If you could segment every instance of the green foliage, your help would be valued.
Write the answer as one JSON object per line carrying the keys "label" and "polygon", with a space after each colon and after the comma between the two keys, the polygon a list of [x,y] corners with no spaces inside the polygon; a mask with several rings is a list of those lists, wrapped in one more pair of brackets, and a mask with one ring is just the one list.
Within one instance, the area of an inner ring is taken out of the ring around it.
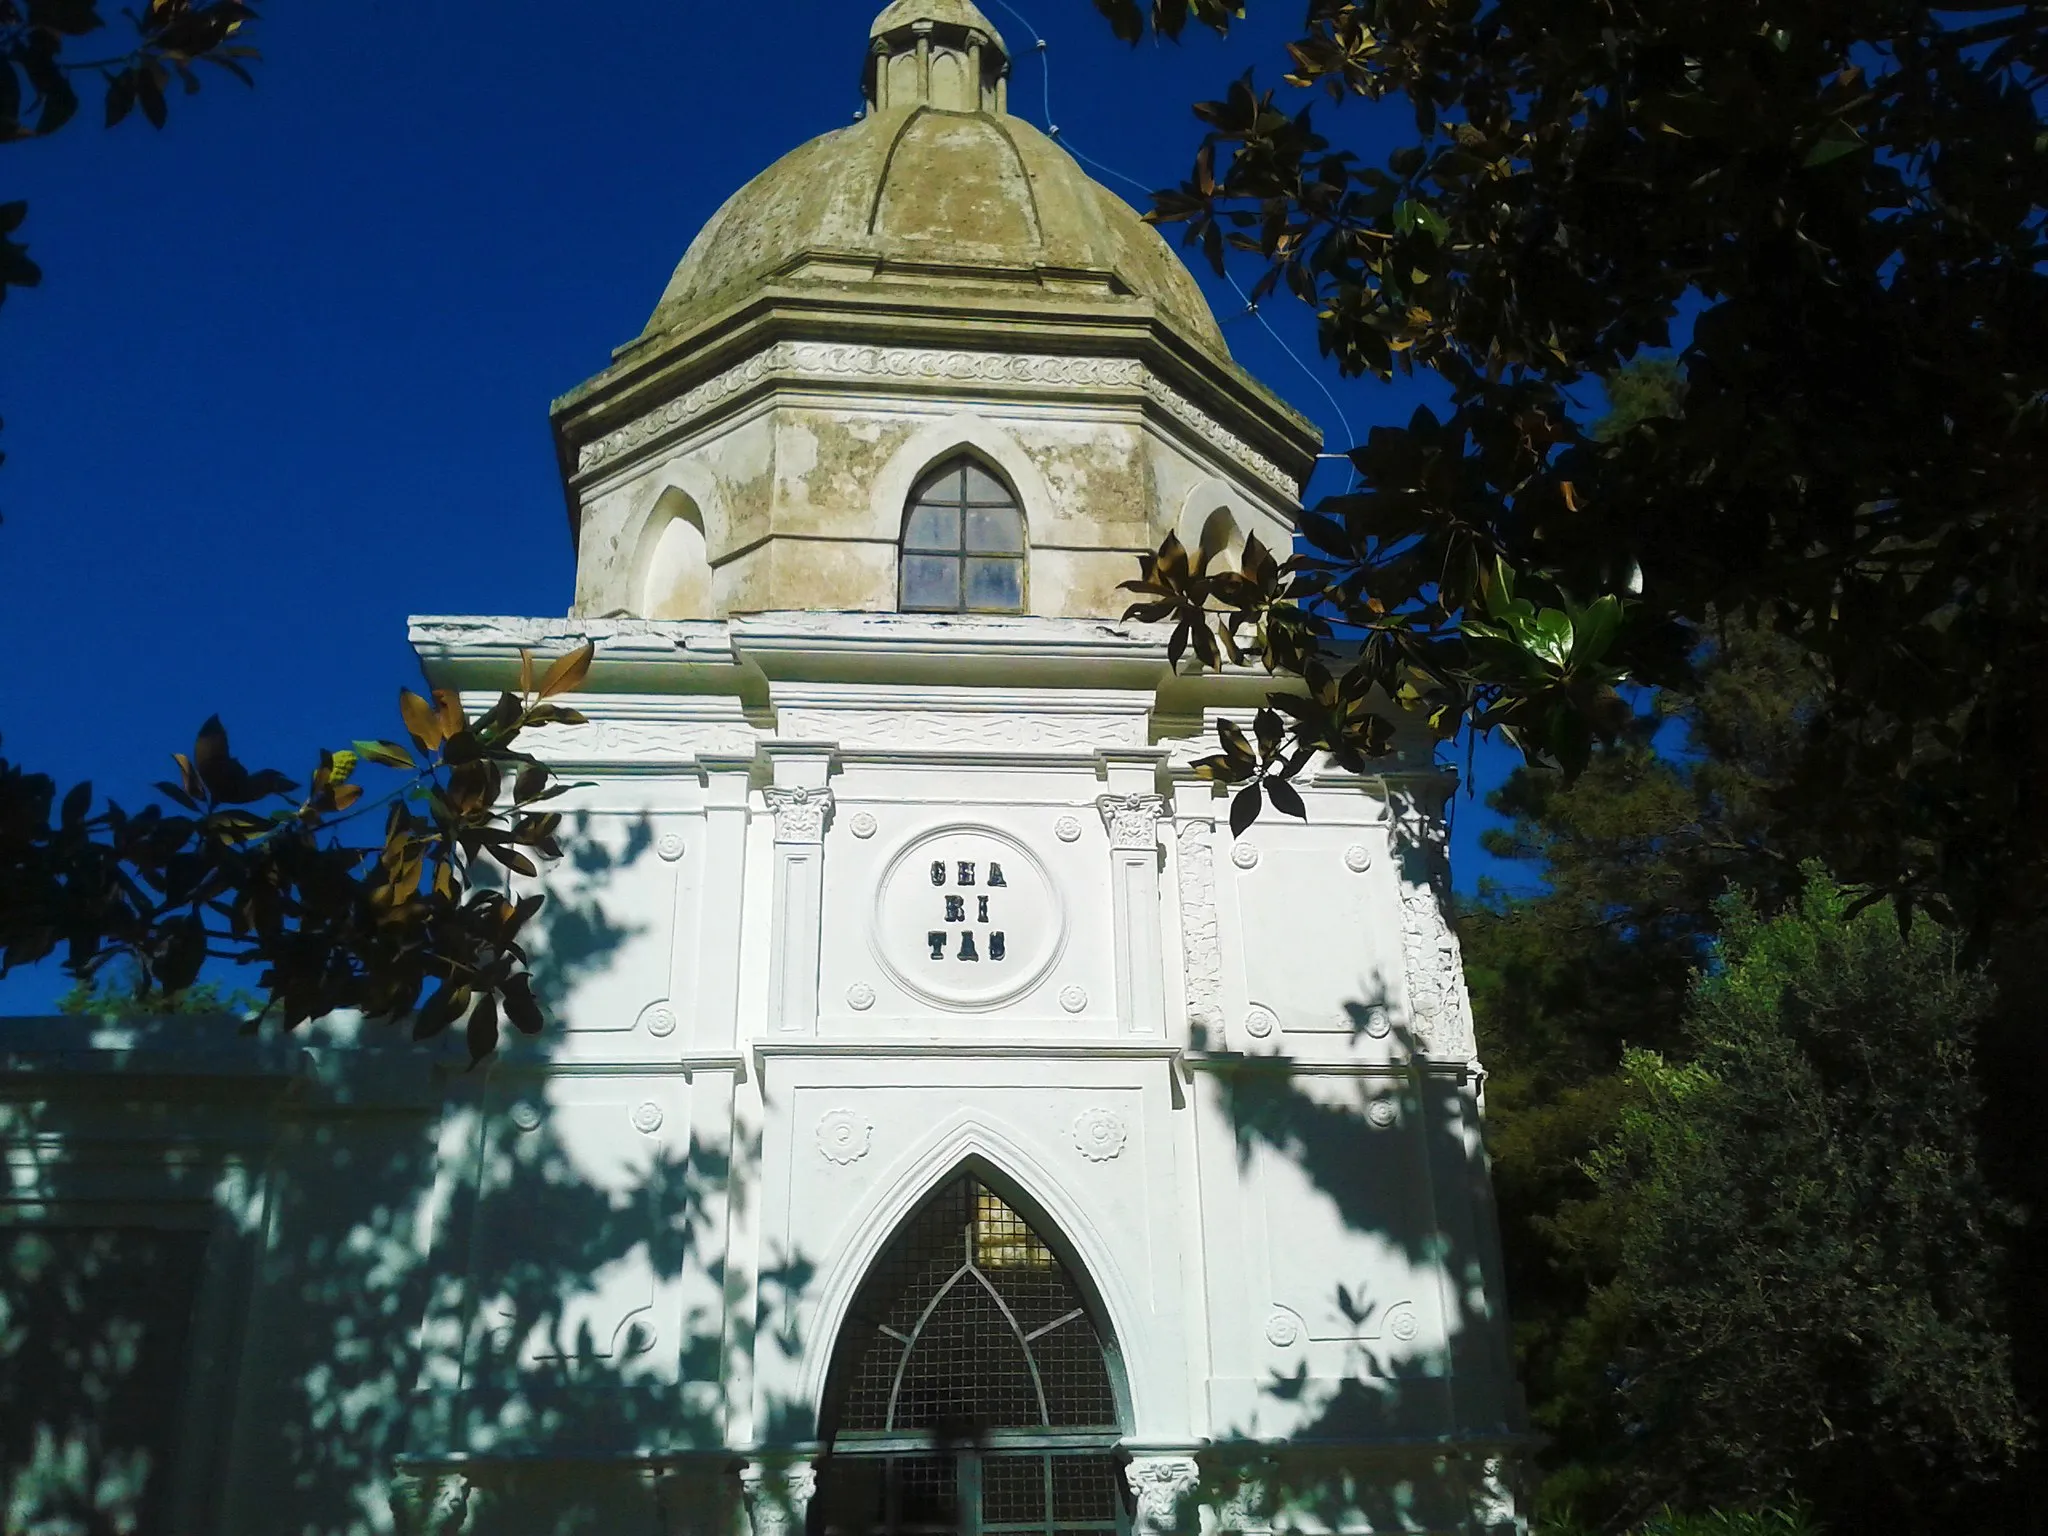
{"label": "green foliage", "polygon": [[[1524,768],[1490,798],[1511,823],[1484,835],[1487,851],[1541,878],[1541,892],[1513,899],[1491,885],[1461,914],[1460,929],[1488,1082],[1488,1137],[1501,1216],[1519,1364],[1537,1426],[1550,1438],[1548,1501],[1606,1510],[1605,1469],[1620,1439],[1620,1421],[1594,1315],[1599,1291],[1615,1275],[1620,1234],[1591,1196],[1583,1161],[1609,1132],[1631,1092],[1620,1068],[1629,1047],[1684,1051],[1682,1017],[1694,972],[1708,959],[1718,901],[1732,884],[1774,905],[1796,891],[1799,846],[1774,836],[1770,803],[1796,757],[1805,711],[1818,683],[1802,650],[1774,633],[1731,623],[1699,662],[1700,684],[1689,697],[1663,696],[1570,785],[1553,772]],[[1682,734],[1684,752],[1659,752],[1654,742]]]}
{"label": "green foliage", "polygon": [[[1580,772],[1628,727],[1610,680],[1688,688],[1696,646],[1728,615],[1768,624],[1812,654],[1827,682],[1778,818],[1824,837],[1836,873],[1990,933],[2048,921],[2048,802],[2038,721],[2048,717],[2048,498],[2048,95],[2048,10],[2034,6],[1943,8],[1900,0],[1645,0],[1615,7],[1564,0],[1314,0],[1270,90],[1249,73],[1196,111],[1208,131],[1187,181],[1157,195],[1155,212],[1220,270],[1233,255],[1262,264],[1254,299],[1284,287],[1316,311],[1324,352],[1348,375],[1431,369],[1449,385],[1450,409],[1377,430],[1351,451],[1361,488],[1318,507],[1273,599],[1245,607],[1197,573],[1146,572],[1143,609],[1192,628],[1236,629],[1244,652],[1291,673],[1313,661],[1427,711],[1441,730],[1502,729],[1535,759]],[[1336,114],[1288,91],[1402,106],[1414,135],[1382,161],[1331,136]],[[1544,614],[1588,609],[1605,595],[1623,614],[1607,647],[1568,649]],[[1538,623],[1502,626],[1494,610],[1504,568]],[[1360,717],[1332,717],[1355,753],[1384,751],[1387,733]],[[1618,409],[1594,432],[1576,403],[1604,382]],[[1681,321],[1691,325],[1683,351],[1630,378],[1627,364],[1670,347]],[[1171,34],[1188,11],[1160,0],[1152,25]],[[1126,34],[1144,18],[1123,0],[1108,8]],[[1337,632],[1367,636],[1354,658],[1329,647]]]}
{"label": "green foliage", "polygon": [[134,965],[114,963],[88,979],[81,979],[55,1004],[60,1013],[118,1020],[133,1020],[170,1017],[255,1017],[261,1012],[262,1000],[244,989],[226,990],[219,983],[205,979],[179,992],[169,993],[145,983]]}
{"label": "green foliage", "polygon": [[1609,411],[1590,426],[1588,434],[1595,442],[1612,443],[1623,440],[1646,423],[1675,420],[1683,415],[1686,387],[1683,365],[1674,357],[1644,354],[1605,380]]}
{"label": "green foliage", "polygon": [[[1789,1508],[1756,1512],[1731,1512],[1711,1511],[1698,1515],[1665,1508],[1629,1530],[1625,1536],[1823,1536],[1823,1528],[1813,1521],[1810,1511],[1798,1504]],[[1542,1536],[1594,1536],[1594,1532],[1578,1526],[1548,1522],[1541,1527]]]}
{"label": "green foliage", "polygon": [[1902,933],[1897,913],[1881,902],[1856,912],[1850,897],[1813,866],[1798,905],[1767,920],[1740,896],[1726,901],[1717,963],[1696,982],[1686,1019],[1688,1061],[1632,1049],[1623,1066],[1629,1094],[1587,1169],[1594,1186],[1584,1224],[1609,1235],[1615,1271],[1588,1314],[1611,1370],[1627,1441],[1613,1474],[1627,1501],[1766,1507],[1802,1494],[1842,1527],[1929,1533],[1954,1529],[1979,1485],[2014,1464],[2028,1430],[2014,1387],[1999,1294],[2001,1247],[2013,1214],[1987,1189],[1975,1147],[1972,1036],[1993,1002],[1984,976],[1960,963],[1954,938],[1927,923]]}
{"label": "green foliage", "polygon": [[[217,718],[203,727],[190,754],[175,754],[179,779],[157,786],[166,803],[131,812],[111,802],[96,810],[92,785],[77,785],[59,801],[54,781],[0,760],[0,976],[62,950],[71,973],[89,982],[112,962],[132,967],[135,1010],[191,995],[209,959],[259,967],[265,1014],[289,1029],[342,1008],[374,1019],[409,1019],[415,1039],[432,1037],[462,1019],[473,1060],[496,1050],[501,1017],[528,1034],[544,1026],[519,933],[544,903],[539,894],[513,899],[478,867],[487,859],[511,874],[535,876],[539,860],[559,858],[560,815],[545,806],[567,789],[516,741],[528,728],[581,722],[582,716],[550,700],[581,688],[595,657],[589,644],[558,657],[541,677],[523,655],[518,691],[472,720],[455,693],[399,694],[406,741],[366,741],[322,754],[308,786],[239,763]],[[369,796],[357,776],[371,765],[395,775],[383,793]],[[373,810],[382,810],[381,831],[361,831]]]}

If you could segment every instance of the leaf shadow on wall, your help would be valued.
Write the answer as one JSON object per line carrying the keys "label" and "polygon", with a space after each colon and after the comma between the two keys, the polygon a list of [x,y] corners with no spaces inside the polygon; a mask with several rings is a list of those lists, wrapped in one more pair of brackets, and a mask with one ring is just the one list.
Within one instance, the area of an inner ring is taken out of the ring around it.
{"label": "leaf shadow on wall", "polygon": [[[476,1454],[610,1457],[549,1478],[549,1530],[658,1529],[678,1471],[725,1440],[721,1385],[753,1350],[749,1334],[725,1329],[716,1224],[757,1197],[714,1134],[707,1139],[679,1100],[660,1137],[627,1133],[629,1153],[594,1171],[571,1106],[538,1089],[564,1038],[559,1029],[472,1072],[455,1029],[439,1047],[414,1045],[394,1026],[332,1024],[250,1040],[233,1019],[175,1018],[123,1025],[131,1050],[218,1059],[217,1071],[105,1073],[24,1055],[0,1100],[0,1120],[25,1218],[0,1246],[0,1494],[8,1498],[8,1528],[112,1536],[146,1532],[352,1536],[401,1528],[491,1530],[537,1492],[515,1471],[476,1475],[439,1514],[406,1508],[403,1472],[429,1482]],[[636,930],[572,896],[543,908],[535,938],[561,979],[598,975]],[[656,857],[638,832],[610,852],[580,852],[582,875],[600,884],[621,864]],[[666,1315],[608,1317],[606,1309],[642,1280]],[[716,1452],[714,1498],[738,1487]]]}

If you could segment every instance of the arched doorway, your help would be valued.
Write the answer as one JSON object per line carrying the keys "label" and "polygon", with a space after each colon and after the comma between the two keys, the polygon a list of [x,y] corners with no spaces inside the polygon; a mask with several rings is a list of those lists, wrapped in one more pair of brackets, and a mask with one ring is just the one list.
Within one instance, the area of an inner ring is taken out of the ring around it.
{"label": "arched doorway", "polygon": [[1075,1275],[1022,1213],[974,1172],[954,1177],[898,1232],[861,1288],[836,1348],[822,1431],[826,1446],[811,1528],[825,1536],[1065,1536],[1130,1530],[1116,1452],[1120,1415],[1107,1336]]}

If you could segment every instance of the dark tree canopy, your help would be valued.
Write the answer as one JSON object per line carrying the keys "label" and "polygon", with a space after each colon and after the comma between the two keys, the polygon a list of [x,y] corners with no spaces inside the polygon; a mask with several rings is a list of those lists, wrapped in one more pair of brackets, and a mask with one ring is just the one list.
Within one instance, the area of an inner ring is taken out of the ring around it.
{"label": "dark tree canopy", "polygon": [[[1822,710],[1788,803],[1825,829],[1836,873],[1983,925],[2048,914],[2048,714],[2037,697],[2048,643],[2041,584],[2048,457],[2048,137],[2041,116],[2048,6],[1933,6],[1885,0],[1587,3],[1576,0],[1314,0],[1278,82],[1249,75],[1197,112],[1210,128],[1188,182],[1159,196],[1156,214],[1220,268],[1233,252],[1264,265],[1256,295],[1283,287],[1316,308],[1324,351],[1349,375],[1431,368],[1450,385],[1450,413],[1375,431],[1353,452],[1361,489],[1321,504],[1305,523],[1315,549],[1278,570],[1206,573],[1173,546],[1150,563],[1139,612],[1176,618],[1207,657],[1219,624],[1273,666],[1333,674],[1295,730],[1316,745],[1372,754],[1385,746],[1367,691],[1427,706],[1447,733],[1466,723],[1504,730],[1534,755],[1576,772],[1623,721],[1610,689],[1622,679],[1686,687],[1700,640],[1740,612],[1797,640],[1826,670]],[[1676,347],[1686,391],[1682,416],[1650,412],[1599,438],[1582,421],[1595,386],[1647,350]],[[1331,136],[1351,98],[1406,104],[1414,140],[1374,165]],[[1239,782],[1288,770],[1300,757],[1276,736],[1273,752],[1224,752],[1214,770]],[[1155,26],[1229,25],[1228,7],[1157,0]],[[1355,664],[1319,653],[1333,628],[1365,635]],[[1132,0],[1100,0],[1127,36],[1140,20]]]}

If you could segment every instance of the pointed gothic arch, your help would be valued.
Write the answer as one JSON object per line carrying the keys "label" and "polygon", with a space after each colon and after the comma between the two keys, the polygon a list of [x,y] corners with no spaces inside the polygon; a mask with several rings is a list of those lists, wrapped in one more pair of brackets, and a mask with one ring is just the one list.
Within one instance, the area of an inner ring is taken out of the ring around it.
{"label": "pointed gothic arch", "polygon": [[1025,612],[1028,547],[1024,514],[1017,493],[998,470],[970,450],[946,458],[917,482],[905,511],[899,553],[899,608],[906,612],[1013,614]]}
{"label": "pointed gothic arch", "polygon": [[997,1171],[977,1158],[961,1163],[899,1224],[868,1270],[841,1324],[824,1393],[820,1433],[826,1447],[812,1530],[831,1536],[990,1536],[997,1533],[1129,1532],[1116,1446],[1129,1421],[1118,1353],[1099,1299],[1056,1227]]}

